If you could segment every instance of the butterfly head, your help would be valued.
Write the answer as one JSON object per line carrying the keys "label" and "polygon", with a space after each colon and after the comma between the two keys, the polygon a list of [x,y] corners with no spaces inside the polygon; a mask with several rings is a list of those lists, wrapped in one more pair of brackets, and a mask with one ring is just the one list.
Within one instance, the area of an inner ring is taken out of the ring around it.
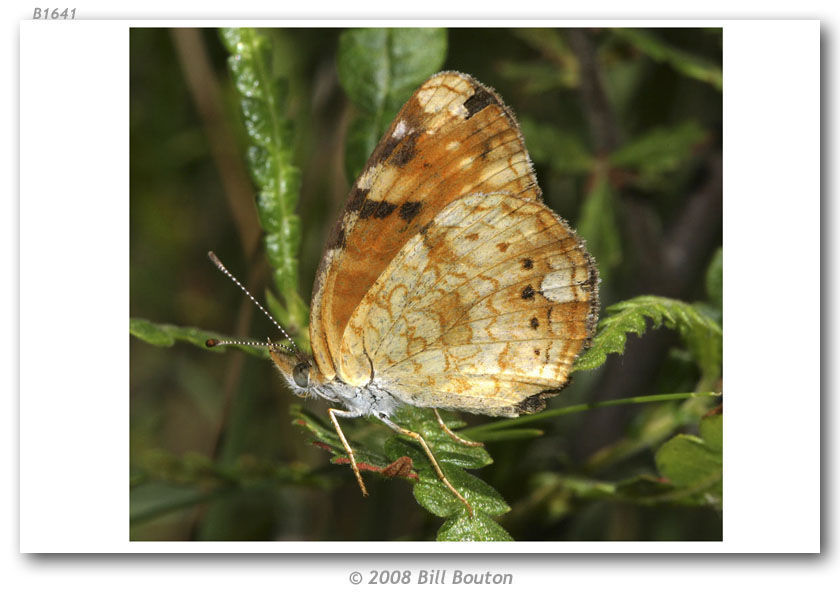
{"label": "butterfly head", "polygon": [[293,352],[284,346],[276,345],[269,348],[270,355],[273,361],[294,393],[299,396],[310,396],[316,388],[327,382],[312,358],[300,352]]}

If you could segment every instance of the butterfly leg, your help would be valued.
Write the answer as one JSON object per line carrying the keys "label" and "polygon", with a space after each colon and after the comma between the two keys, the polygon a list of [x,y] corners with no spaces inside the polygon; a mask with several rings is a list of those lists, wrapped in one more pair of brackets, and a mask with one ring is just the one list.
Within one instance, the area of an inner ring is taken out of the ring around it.
{"label": "butterfly leg", "polygon": [[464,497],[449,481],[444,474],[427,443],[421,434],[406,429],[401,427],[383,415],[378,415],[378,418],[392,429],[401,434],[410,437],[419,443],[427,455],[437,475],[444,485],[465,505],[470,516],[475,516],[472,507]]}
{"label": "butterfly leg", "polygon": [[349,418],[354,418],[360,416],[358,413],[351,411],[344,411],[333,408],[329,408],[327,411],[337,433],[349,457],[351,467],[355,475],[363,496],[369,496],[367,491],[355,459],[355,455],[340,427],[336,417]]}
{"label": "butterfly leg", "polygon": [[442,430],[453,440],[469,447],[482,447],[484,444],[480,442],[471,441],[462,438],[456,434],[447,426],[436,408],[435,407],[434,413],[439,424]]}

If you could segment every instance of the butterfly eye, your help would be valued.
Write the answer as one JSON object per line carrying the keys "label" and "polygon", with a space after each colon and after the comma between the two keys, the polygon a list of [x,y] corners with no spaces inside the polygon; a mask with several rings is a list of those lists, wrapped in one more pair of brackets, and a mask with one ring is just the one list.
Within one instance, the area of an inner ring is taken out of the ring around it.
{"label": "butterfly eye", "polygon": [[309,385],[309,375],[310,365],[304,361],[296,365],[293,370],[293,379],[296,385],[302,388],[307,388]]}

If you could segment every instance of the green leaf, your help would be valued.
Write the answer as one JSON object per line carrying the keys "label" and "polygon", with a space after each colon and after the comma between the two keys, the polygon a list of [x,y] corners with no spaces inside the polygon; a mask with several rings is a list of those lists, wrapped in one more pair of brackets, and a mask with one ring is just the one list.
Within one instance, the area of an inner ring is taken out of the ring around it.
{"label": "green leaf", "polygon": [[631,28],[613,28],[611,32],[654,60],[668,64],[673,68],[684,75],[709,84],[718,90],[722,90],[722,71],[720,67],[701,57],[696,56],[672,46],[650,32]]}
{"label": "green leaf", "polygon": [[236,88],[240,96],[240,106],[249,142],[247,157],[252,177],[258,189],[257,208],[260,222],[266,234],[265,243],[268,258],[273,270],[274,281],[285,305],[284,322],[296,334],[296,341],[303,349],[308,350],[308,307],[298,293],[298,257],[301,239],[301,224],[296,212],[301,180],[299,169],[293,164],[293,125],[284,115],[288,88],[288,81],[274,75],[269,39],[253,28],[226,28],[220,30],[222,40],[230,53],[228,62]]}
{"label": "green leaf", "polygon": [[[470,503],[476,514],[482,513],[486,515],[495,516],[508,512],[510,508],[498,492],[480,479],[468,473],[462,469],[442,467],[445,474],[455,488],[459,490]],[[425,508],[434,514],[441,517],[455,517],[467,514],[466,508],[438,478],[432,471],[426,473],[420,472],[420,481],[414,487],[414,495],[418,502]]]}
{"label": "green leaf", "polygon": [[606,176],[598,175],[584,201],[578,225],[579,234],[587,241],[587,248],[596,260],[602,279],[609,282],[611,270],[622,262],[621,239],[617,219],[612,190]]}
{"label": "green leaf", "polygon": [[723,447],[722,414],[713,414],[702,419],[699,426],[700,433],[701,437],[709,448],[713,451],[721,453]]}
{"label": "green leaf", "polygon": [[[177,341],[184,341],[212,352],[222,352],[234,346],[217,346],[209,349],[206,345],[206,341],[211,338],[225,338],[222,334],[193,327],[185,327],[167,324],[157,324],[141,318],[130,318],[130,334],[150,344],[165,347],[170,347]],[[261,358],[268,358],[268,351],[264,347],[242,346],[235,346],[236,349]]]}
{"label": "green leaf", "polygon": [[722,502],[722,415],[714,415],[701,420],[701,438],[683,434],[678,435],[668,441],[657,451],[655,458],[658,470],[677,488],[674,493],[680,497],[697,498],[720,509]]}
{"label": "green leaf", "polygon": [[534,121],[526,116],[521,119],[521,127],[530,154],[535,162],[548,164],[555,172],[570,174],[587,174],[592,170],[595,160],[578,136],[559,129],[551,124]]}
{"label": "green leaf", "polygon": [[361,113],[351,126],[345,163],[348,176],[352,181],[358,175],[377,142],[410,94],[428,77],[441,69],[447,53],[447,34],[445,29],[433,28],[366,28],[346,30],[340,37],[337,61],[339,79],[347,95]]}
{"label": "green leaf", "polygon": [[[158,346],[167,347],[173,346],[177,338],[172,330],[176,326],[156,324],[145,319],[137,318],[130,318],[130,334],[150,344]],[[184,336],[188,341],[192,341],[193,337],[189,332],[189,328],[180,328],[184,331]]]}
{"label": "green leaf", "polygon": [[634,170],[637,176],[636,186],[649,188],[660,186],[667,175],[684,165],[693,155],[697,146],[706,139],[707,133],[695,122],[686,122],[675,126],[654,128],[616,150],[609,158],[610,164],[614,167]]}
{"label": "green leaf", "polygon": [[474,518],[464,515],[447,521],[439,530],[437,536],[437,541],[514,541],[508,532],[492,519],[483,514],[477,514]]}
{"label": "green leaf", "polygon": [[663,325],[678,332],[686,345],[693,355],[705,377],[715,377],[720,373],[722,356],[722,330],[715,321],[688,304],[677,300],[655,296],[640,296],[613,305],[605,309],[609,316],[601,320],[592,346],[575,364],[574,370],[585,370],[597,367],[604,363],[608,354],[612,353],[623,354],[627,333],[634,333],[639,336],[643,335],[647,329],[647,318],[657,328]]}

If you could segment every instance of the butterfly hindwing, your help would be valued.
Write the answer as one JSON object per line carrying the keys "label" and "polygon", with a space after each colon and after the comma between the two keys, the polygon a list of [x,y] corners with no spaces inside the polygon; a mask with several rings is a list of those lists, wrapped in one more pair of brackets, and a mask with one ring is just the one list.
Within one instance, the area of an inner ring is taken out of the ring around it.
{"label": "butterfly hindwing", "polygon": [[339,359],[339,369],[351,384],[362,385],[375,373],[378,382],[407,403],[510,417],[541,408],[540,399],[548,389],[554,392],[565,385],[574,359],[592,336],[597,312],[597,272],[582,243],[565,222],[539,202],[502,193],[466,195],[447,206],[425,228],[408,241],[370,289],[354,313],[344,334]]}

